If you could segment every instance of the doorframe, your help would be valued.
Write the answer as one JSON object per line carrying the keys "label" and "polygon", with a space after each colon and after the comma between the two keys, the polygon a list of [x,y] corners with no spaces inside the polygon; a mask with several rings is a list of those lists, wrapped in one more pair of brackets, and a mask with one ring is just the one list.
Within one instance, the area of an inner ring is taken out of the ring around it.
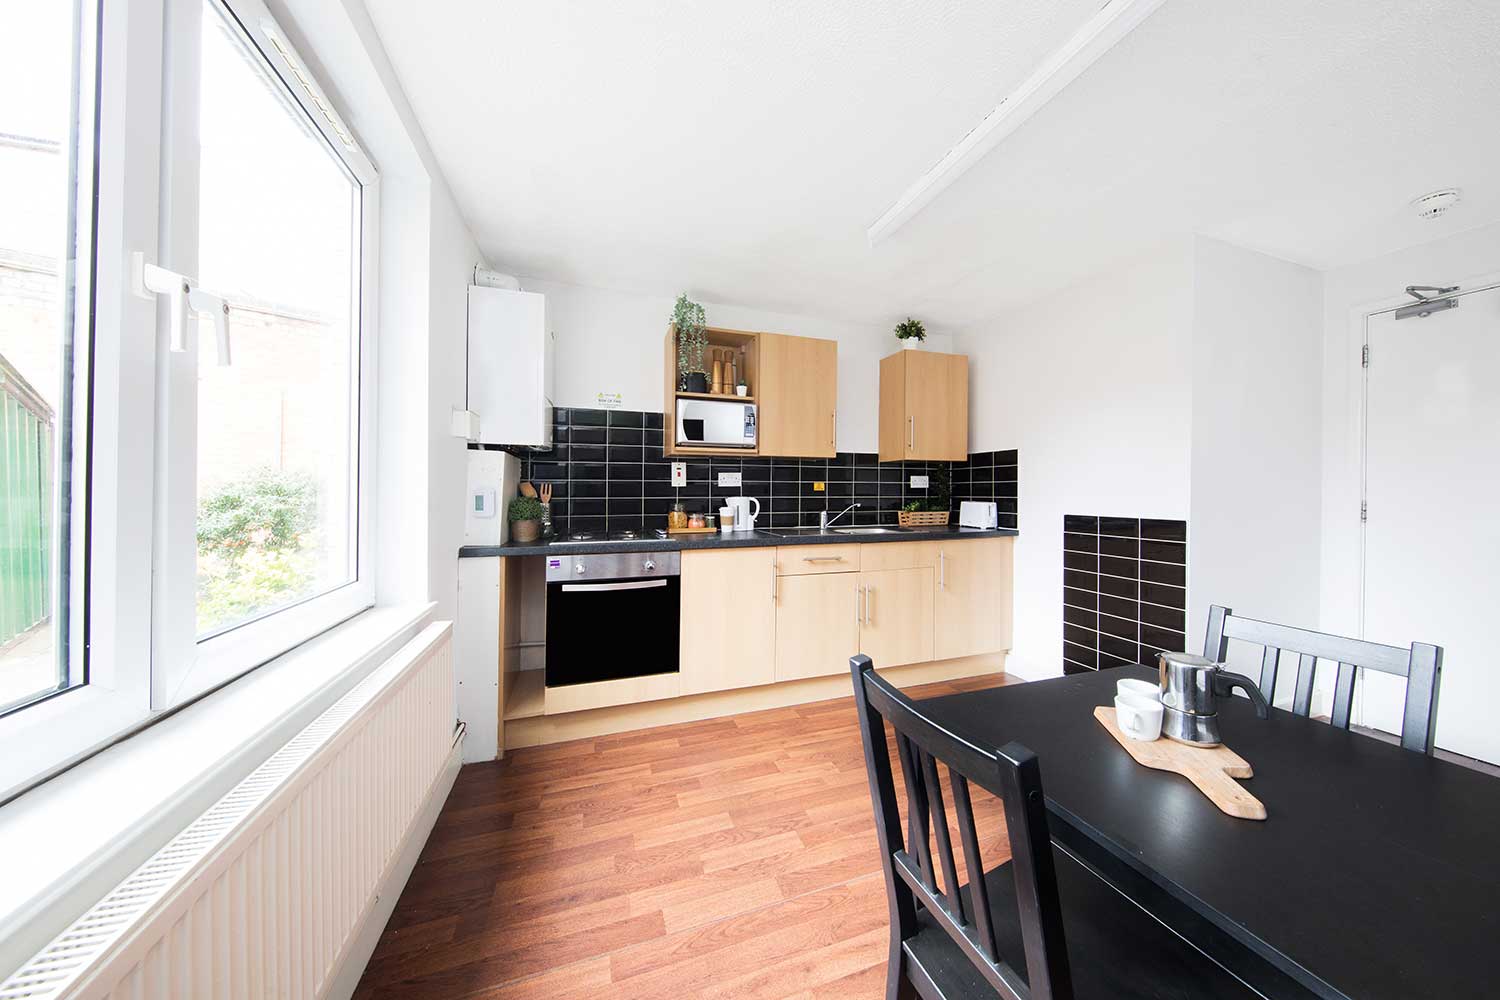
{"label": "doorframe", "polygon": [[[1352,468],[1357,470],[1358,498],[1363,510],[1368,502],[1368,368],[1364,363],[1364,351],[1369,345],[1369,324],[1372,319],[1413,303],[1413,299],[1404,293],[1352,306],[1349,314],[1348,343],[1353,349],[1345,355],[1352,359],[1350,369],[1351,431],[1347,445]],[[1362,517],[1358,524],[1356,598],[1358,638],[1366,638],[1365,619],[1367,564],[1367,523]],[[1500,271],[1491,271],[1457,279],[1459,291],[1443,298],[1459,298],[1500,288]],[[1354,723],[1364,725],[1363,668],[1360,668],[1352,707]]]}

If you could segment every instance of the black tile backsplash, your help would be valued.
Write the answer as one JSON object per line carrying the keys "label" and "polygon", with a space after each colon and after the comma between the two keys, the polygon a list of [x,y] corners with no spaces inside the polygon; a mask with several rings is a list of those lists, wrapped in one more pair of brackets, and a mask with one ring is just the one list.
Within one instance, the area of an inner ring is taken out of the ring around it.
{"label": "black tile backsplash", "polygon": [[[664,420],[661,412],[562,408],[554,408],[553,447],[549,450],[505,448],[522,458],[522,479],[554,484],[553,523],[558,534],[579,530],[612,531],[663,527],[670,504],[679,498],[690,511],[716,512],[728,496],[749,495],[761,500],[761,527],[816,526],[820,510],[840,511],[855,501],[862,505],[839,522],[856,525],[894,524],[901,506],[928,493],[909,487],[910,477],[949,469],[954,522],[961,500],[994,501],[998,506],[1000,527],[1018,528],[1017,484],[1018,463],[1016,450],[975,453],[964,463],[915,462],[879,463],[875,454],[839,452],[832,460],[761,457],[687,458],[688,486],[677,490],[670,486],[670,459],[663,455]],[[743,487],[717,487],[718,472],[740,472]],[[1151,536],[1168,541],[1169,535]]]}
{"label": "black tile backsplash", "polygon": [[1063,520],[1063,665],[1065,674],[1132,663],[1153,663],[1157,652],[1187,650],[1185,577],[1187,526],[1185,521],[1067,514]]}

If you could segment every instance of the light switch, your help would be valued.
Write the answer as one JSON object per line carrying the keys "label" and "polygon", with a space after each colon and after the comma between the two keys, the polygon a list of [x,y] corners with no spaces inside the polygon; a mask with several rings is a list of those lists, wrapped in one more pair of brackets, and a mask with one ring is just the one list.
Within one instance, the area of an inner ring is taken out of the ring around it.
{"label": "light switch", "polygon": [[496,491],[487,489],[473,491],[471,495],[471,512],[475,518],[493,518],[496,513]]}
{"label": "light switch", "polygon": [[720,472],[717,479],[717,485],[721,487],[740,487],[742,484],[742,473]]}
{"label": "light switch", "polygon": [[929,477],[926,475],[912,475],[910,478],[910,487],[918,489],[927,489],[929,486]]}
{"label": "light switch", "polygon": [[678,488],[687,486],[687,468],[685,462],[673,462],[671,465],[671,485]]}

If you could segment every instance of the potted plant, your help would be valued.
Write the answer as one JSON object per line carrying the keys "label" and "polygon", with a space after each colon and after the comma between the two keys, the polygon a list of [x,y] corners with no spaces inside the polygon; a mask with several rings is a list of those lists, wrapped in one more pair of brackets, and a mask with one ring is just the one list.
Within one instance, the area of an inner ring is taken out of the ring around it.
{"label": "potted plant", "polygon": [[947,469],[938,466],[929,473],[929,491],[926,498],[913,500],[902,506],[898,512],[898,523],[901,527],[946,525],[950,522],[951,492],[951,478]]}
{"label": "potted plant", "polygon": [[537,497],[519,496],[512,499],[508,506],[508,520],[511,526],[511,540],[518,542],[534,542],[539,538],[544,514],[543,503]]}
{"label": "potted plant", "polygon": [[895,327],[895,334],[902,343],[903,348],[909,350],[918,349],[921,343],[925,341],[926,334],[924,325],[918,320],[909,317]]}
{"label": "potted plant", "polygon": [[691,301],[684,293],[676,300],[671,319],[677,342],[678,390],[693,392],[708,392],[708,377],[704,362],[704,355],[707,343],[706,313],[701,305]]}
{"label": "potted plant", "polygon": [[748,395],[748,383],[744,377],[740,376],[735,387],[736,394],[740,397],[744,397]]}

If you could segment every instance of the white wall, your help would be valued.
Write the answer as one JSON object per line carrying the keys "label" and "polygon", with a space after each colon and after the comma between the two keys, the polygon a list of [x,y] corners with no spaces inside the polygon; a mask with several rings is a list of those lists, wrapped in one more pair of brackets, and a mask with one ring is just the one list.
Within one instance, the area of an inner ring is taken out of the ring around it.
{"label": "white wall", "polygon": [[[1250,616],[1309,627],[1318,626],[1321,462],[1322,275],[1316,271],[1214,240],[1196,239],[1193,285],[1193,333],[1188,645],[1195,652],[1204,635],[1208,605],[1220,604]],[[1256,678],[1260,659],[1248,650],[1231,650],[1231,661]]]}
{"label": "white wall", "polygon": [[971,450],[1019,449],[1019,528],[1015,564],[1014,645],[1007,669],[1031,680],[1062,673],[1062,520],[1065,514],[1119,514],[1178,519],[1188,518],[1191,400],[1192,243],[1183,239],[1139,256],[1130,266],[1082,282],[1028,306],[958,332],[955,348],[971,357]]}
{"label": "white wall", "polygon": [[[1361,538],[1358,514],[1361,492],[1360,452],[1362,370],[1360,366],[1364,312],[1407,299],[1401,292],[1409,284],[1473,286],[1477,277],[1500,273],[1500,224],[1487,226],[1360,263],[1328,271],[1325,276],[1323,323],[1322,543],[1320,603],[1323,630],[1358,636]],[[1487,589],[1490,581],[1472,581],[1477,592]]]}
{"label": "white wall", "polygon": [[458,550],[463,543],[468,483],[467,443],[451,434],[451,410],[466,406],[467,287],[476,263],[482,263],[481,253],[445,189],[441,198],[433,198],[431,218],[429,323],[427,328],[429,357],[427,411],[429,492],[426,513],[429,597],[436,602],[439,618],[453,618],[457,612]]}
{"label": "white wall", "polygon": [[[624,409],[663,410],[664,341],[675,297],[633,294],[522,277],[523,288],[547,295],[548,322],[556,334],[556,406],[594,407],[598,392],[620,392]],[[728,305],[703,302],[710,326],[838,340],[839,361],[837,446],[840,451],[874,452],[877,448],[879,359],[899,349],[899,343],[889,329]],[[936,350],[950,350],[953,338],[929,332],[928,346]]]}
{"label": "white wall", "polygon": [[308,0],[292,5],[272,0],[274,11],[367,148],[380,171],[380,262],[377,491],[375,559],[379,603],[436,600],[440,617],[452,617],[456,611],[457,549],[461,543],[467,472],[464,443],[449,436],[451,407],[465,405],[466,288],[469,274],[481,258],[361,0]]}

